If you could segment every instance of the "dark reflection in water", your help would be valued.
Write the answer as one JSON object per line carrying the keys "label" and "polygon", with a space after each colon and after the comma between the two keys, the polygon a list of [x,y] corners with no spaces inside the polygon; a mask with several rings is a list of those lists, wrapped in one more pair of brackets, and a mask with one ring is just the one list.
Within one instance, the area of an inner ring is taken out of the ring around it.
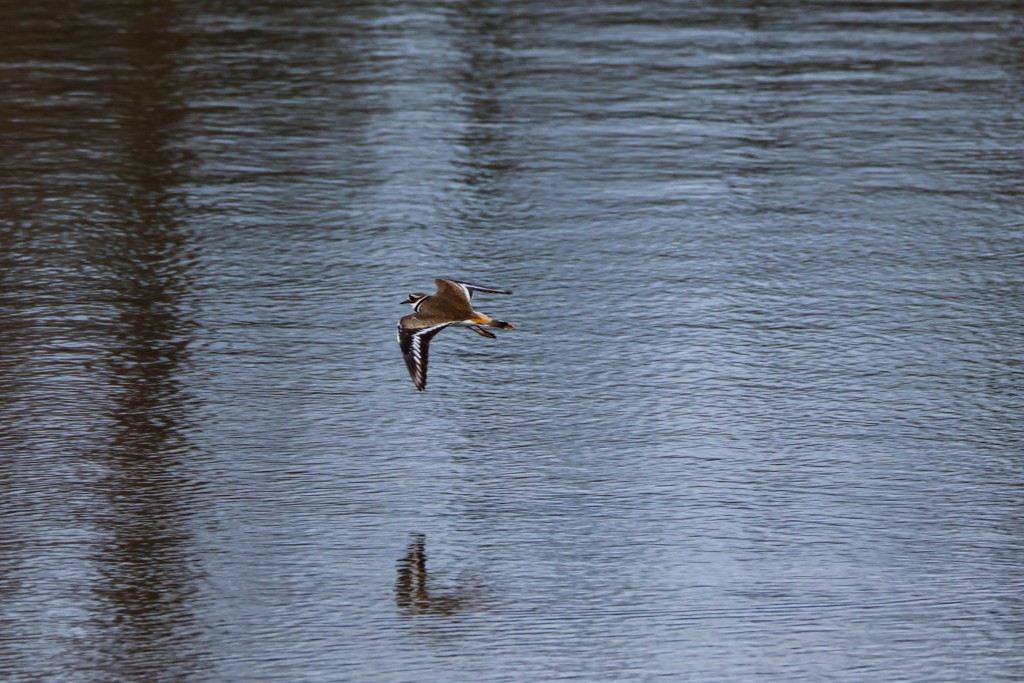
{"label": "dark reflection in water", "polygon": [[407,616],[424,615],[452,616],[461,612],[477,611],[484,608],[484,593],[482,585],[475,580],[464,582],[460,585],[449,589],[437,589],[427,568],[426,539],[425,534],[413,534],[406,554],[398,563],[395,597],[396,603],[401,613]]}
{"label": "dark reflection in water", "polygon": [[[194,269],[195,237],[181,224],[182,198],[179,187],[188,177],[189,156],[180,151],[177,136],[186,107],[182,100],[178,58],[187,41],[176,29],[182,19],[177,2],[89,5],[53,21],[37,8],[19,11],[20,31],[45,47],[26,72],[39,71],[11,89],[23,113],[16,120],[20,136],[12,153],[23,156],[21,192],[5,194],[16,229],[3,232],[14,278],[4,296],[25,323],[14,325],[7,342],[33,351],[12,354],[26,364],[6,374],[6,381],[29,392],[51,373],[63,379],[61,388],[49,397],[56,421],[38,412],[37,429],[46,428],[82,477],[59,482],[74,503],[60,522],[89,533],[56,546],[63,580],[41,568],[22,572],[28,582],[63,581],[52,589],[89,608],[48,633],[54,644],[77,632],[91,635],[73,640],[77,658],[65,666],[93,671],[104,680],[167,680],[198,669],[192,638],[190,601],[198,574],[189,556],[190,479],[182,464],[191,447],[182,431],[191,409],[179,379],[192,326],[184,301]],[[79,63],[89,79],[57,81],[61,64]],[[38,475],[53,475],[52,455],[41,450],[34,464]],[[49,243],[44,262],[34,264],[33,241]],[[50,185],[55,174],[67,175],[70,181],[58,190]],[[52,88],[60,106],[47,106],[45,88]]]}
{"label": "dark reflection in water", "polygon": [[[510,70],[514,68],[516,43],[507,23],[489,12],[485,4],[474,2],[458,3],[449,19],[455,30],[455,46],[463,60],[459,82],[468,121],[459,141],[466,157],[459,165],[461,181],[467,185],[476,200],[463,210],[463,220],[474,220],[473,216],[492,215],[510,207],[502,206],[501,180],[516,169],[516,159],[510,148],[507,126],[502,125],[509,113],[503,110],[503,103],[507,98],[505,86]],[[487,202],[499,202],[498,206],[489,206]]]}
{"label": "dark reflection in water", "polygon": [[121,165],[116,175],[121,193],[111,194],[111,222],[97,228],[88,257],[108,278],[113,314],[107,371],[112,403],[109,443],[90,454],[108,473],[97,483],[109,506],[97,519],[106,541],[95,549],[101,578],[95,590],[102,604],[95,617],[103,633],[100,657],[107,661],[102,669],[123,680],[149,680],[197,670],[195,648],[186,644],[194,632],[190,603],[197,577],[190,551],[188,479],[180,458],[191,450],[181,431],[190,408],[177,376],[186,358],[191,325],[182,300],[188,289],[195,237],[181,225],[181,196],[178,188],[186,178],[187,157],[175,149],[176,134],[186,109],[180,94],[182,84],[175,60],[186,43],[172,28],[180,19],[174,3],[155,3],[126,14],[123,32],[127,71],[117,84],[110,106],[123,122]]}

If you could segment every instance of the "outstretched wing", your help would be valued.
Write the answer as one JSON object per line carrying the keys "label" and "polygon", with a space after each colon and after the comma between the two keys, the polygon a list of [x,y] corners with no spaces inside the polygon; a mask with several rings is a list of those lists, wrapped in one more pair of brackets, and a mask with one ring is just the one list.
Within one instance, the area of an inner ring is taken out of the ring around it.
{"label": "outstretched wing", "polygon": [[416,387],[420,391],[425,390],[427,373],[429,342],[434,336],[447,327],[450,323],[417,329],[404,327],[399,323],[397,339],[410,375]]}
{"label": "outstretched wing", "polygon": [[435,283],[439,291],[449,285],[453,285],[460,289],[465,296],[467,300],[471,299],[474,292],[478,291],[490,293],[512,294],[511,290],[507,290],[448,279],[436,279]]}

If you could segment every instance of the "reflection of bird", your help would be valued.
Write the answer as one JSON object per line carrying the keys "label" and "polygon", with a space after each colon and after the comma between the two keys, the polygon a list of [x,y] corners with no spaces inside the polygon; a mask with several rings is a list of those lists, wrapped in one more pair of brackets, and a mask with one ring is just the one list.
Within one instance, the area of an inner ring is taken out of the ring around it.
{"label": "reflection of bird", "polygon": [[449,616],[461,611],[481,609],[482,596],[479,585],[460,586],[454,592],[438,593],[429,589],[430,578],[427,570],[425,548],[425,534],[414,534],[405,556],[398,563],[396,586],[396,604],[405,615],[429,614]]}
{"label": "reflection of bird", "polygon": [[415,611],[421,606],[429,605],[429,595],[427,589],[427,582],[425,544],[425,536],[421,534],[415,534],[409,546],[407,553],[399,563],[398,576],[396,584],[396,602],[401,609]]}
{"label": "reflection of bird", "polygon": [[515,326],[510,323],[495,319],[474,310],[471,304],[472,293],[479,291],[493,293],[511,294],[511,291],[465,283],[447,279],[435,279],[436,291],[433,295],[422,293],[413,293],[402,303],[414,305],[414,313],[401,318],[398,324],[398,341],[411,377],[417,389],[421,391],[425,389],[428,359],[428,346],[431,339],[442,330],[451,325],[466,327],[485,337],[495,338],[494,334],[482,328],[489,327],[512,330]]}

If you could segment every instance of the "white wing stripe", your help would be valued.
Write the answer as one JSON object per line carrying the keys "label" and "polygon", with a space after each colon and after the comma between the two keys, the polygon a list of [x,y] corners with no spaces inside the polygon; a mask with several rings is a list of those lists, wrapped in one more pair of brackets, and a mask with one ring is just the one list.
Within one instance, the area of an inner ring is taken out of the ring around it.
{"label": "white wing stripe", "polygon": [[430,339],[437,333],[449,326],[447,323],[420,329],[413,329],[399,325],[398,339],[400,347],[402,348],[409,371],[418,389],[422,390],[426,385],[427,363],[427,352]]}
{"label": "white wing stripe", "polygon": [[492,293],[511,294],[511,291],[493,287],[490,287],[468,283],[452,281],[464,290],[470,297],[473,292],[479,291]]}

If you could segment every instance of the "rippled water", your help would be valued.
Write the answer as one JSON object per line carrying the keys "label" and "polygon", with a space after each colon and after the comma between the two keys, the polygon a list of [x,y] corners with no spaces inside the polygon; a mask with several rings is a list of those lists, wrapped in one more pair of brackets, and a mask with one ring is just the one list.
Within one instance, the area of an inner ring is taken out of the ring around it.
{"label": "rippled water", "polygon": [[[1024,542],[1022,536],[1024,261],[1024,16],[1017,2],[394,2],[42,2],[6,6],[0,59],[0,664],[5,681],[404,681],[1015,680],[1024,675]],[[518,326],[494,341],[453,328],[434,339],[429,391],[415,392],[393,339],[400,301],[443,275],[514,289],[514,296],[477,295],[478,308]]]}

